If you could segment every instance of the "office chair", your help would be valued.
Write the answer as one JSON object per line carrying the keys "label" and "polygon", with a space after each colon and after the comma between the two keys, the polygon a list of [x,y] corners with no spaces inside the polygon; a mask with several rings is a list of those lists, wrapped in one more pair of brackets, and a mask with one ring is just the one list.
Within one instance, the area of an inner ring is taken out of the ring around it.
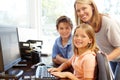
{"label": "office chair", "polygon": [[97,62],[97,70],[96,75],[97,73],[97,79],[95,80],[114,80],[113,77],[114,79],[114,75],[113,74],[110,66],[105,53],[101,51],[98,51],[96,58]]}

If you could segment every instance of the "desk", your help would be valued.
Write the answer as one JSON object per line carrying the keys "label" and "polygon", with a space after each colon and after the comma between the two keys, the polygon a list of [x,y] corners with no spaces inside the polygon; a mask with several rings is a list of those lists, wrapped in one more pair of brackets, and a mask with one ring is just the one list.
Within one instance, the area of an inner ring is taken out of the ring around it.
{"label": "desk", "polygon": [[[35,76],[36,68],[38,67],[32,68],[31,68],[33,65],[34,64],[30,61],[24,61],[24,60],[19,63],[20,64],[27,64],[27,66],[20,66],[18,67],[16,66],[11,69],[19,69],[24,71],[22,76],[18,79],[9,79],[11,80],[35,80]],[[41,58],[41,62],[45,64],[47,65],[45,66],[53,66],[52,61],[51,55],[47,56],[42,56]],[[0,80],[2,79],[3,80],[4,80],[1,76],[0,76]],[[69,80],[67,79],[59,79],[62,80]],[[7,80],[8,80],[8,78],[5,78],[5,80]],[[6,72],[7,72],[7,71],[6,70]]]}
{"label": "desk", "polygon": [[[23,79],[26,80],[24,79],[28,80],[32,80],[30,79],[35,80],[35,76],[36,68],[31,69],[33,68],[30,67],[34,65],[30,62],[26,63],[29,65],[25,68],[24,69]],[[52,60],[51,55],[47,56],[41,56],[41,62],[47,65],[51,65],[52,64]]]}
{"label": "desk", "polygon": [[[36,67],[35,68],[31,68],[31,66],[33,66],[33,63],[31,61],[25,61],[23,60],[23,61],[21,61],[19,64],[27,64],[27,66],[15,66],[15,67],[13,67],[12,69],[19,69],[24,71],[22,76],[21,76],[21,78],[19,78],[19,80],[35,80],[35,72],[36,72]],[[51,58],[51,55],[48,56],[43,56],[41,57],[41,62],[47,65],[51,65],[52,64],[52,58]],[[0,80],[4,78],[2,76],[0,76]],[[6,73],[7,73],[7,70]],[[5,79],[6,80],[6,78]],[[22,79],[21,79],[22,78]],[[14,79],[15,80],[15,79]],[[18,79],[17,80],[18,80]]]}

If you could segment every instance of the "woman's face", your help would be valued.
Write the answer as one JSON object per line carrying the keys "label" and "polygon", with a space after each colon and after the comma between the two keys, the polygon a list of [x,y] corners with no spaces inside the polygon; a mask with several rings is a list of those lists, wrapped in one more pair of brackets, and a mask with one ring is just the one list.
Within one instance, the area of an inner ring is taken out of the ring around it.
{"label": "woman's face", "polygon": [[84,4],[76,3],[75,7],[77,16],[81,19],[79,20],[82,20],[84,22],[89,22],[91,19],[93,14],[93,10],[92,6],[88,4]]}

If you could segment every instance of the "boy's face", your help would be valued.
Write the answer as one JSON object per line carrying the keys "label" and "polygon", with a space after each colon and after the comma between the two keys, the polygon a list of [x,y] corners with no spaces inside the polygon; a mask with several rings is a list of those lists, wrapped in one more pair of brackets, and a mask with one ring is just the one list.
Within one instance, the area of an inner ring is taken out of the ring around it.
{"label": "boy's face", "polygon": [[64,22],[60,22],[62,23],[59,23],[58,28],[57,30],[62,38],[68,38],[70,35],[72,31],[72,29],[69,23]]}

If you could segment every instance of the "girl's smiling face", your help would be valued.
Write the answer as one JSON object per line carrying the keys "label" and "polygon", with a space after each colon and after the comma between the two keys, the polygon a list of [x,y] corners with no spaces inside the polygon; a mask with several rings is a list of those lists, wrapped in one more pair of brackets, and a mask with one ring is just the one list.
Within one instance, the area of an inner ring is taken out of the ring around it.
{"label": "girl's smiling face", "polygon": [[76,31],[73,37],[73,42],[75,46],[79,49],[86,49],[89,43],[93,42],[92,41],[88,36],[84,30],[80,28],[76,29]]}

